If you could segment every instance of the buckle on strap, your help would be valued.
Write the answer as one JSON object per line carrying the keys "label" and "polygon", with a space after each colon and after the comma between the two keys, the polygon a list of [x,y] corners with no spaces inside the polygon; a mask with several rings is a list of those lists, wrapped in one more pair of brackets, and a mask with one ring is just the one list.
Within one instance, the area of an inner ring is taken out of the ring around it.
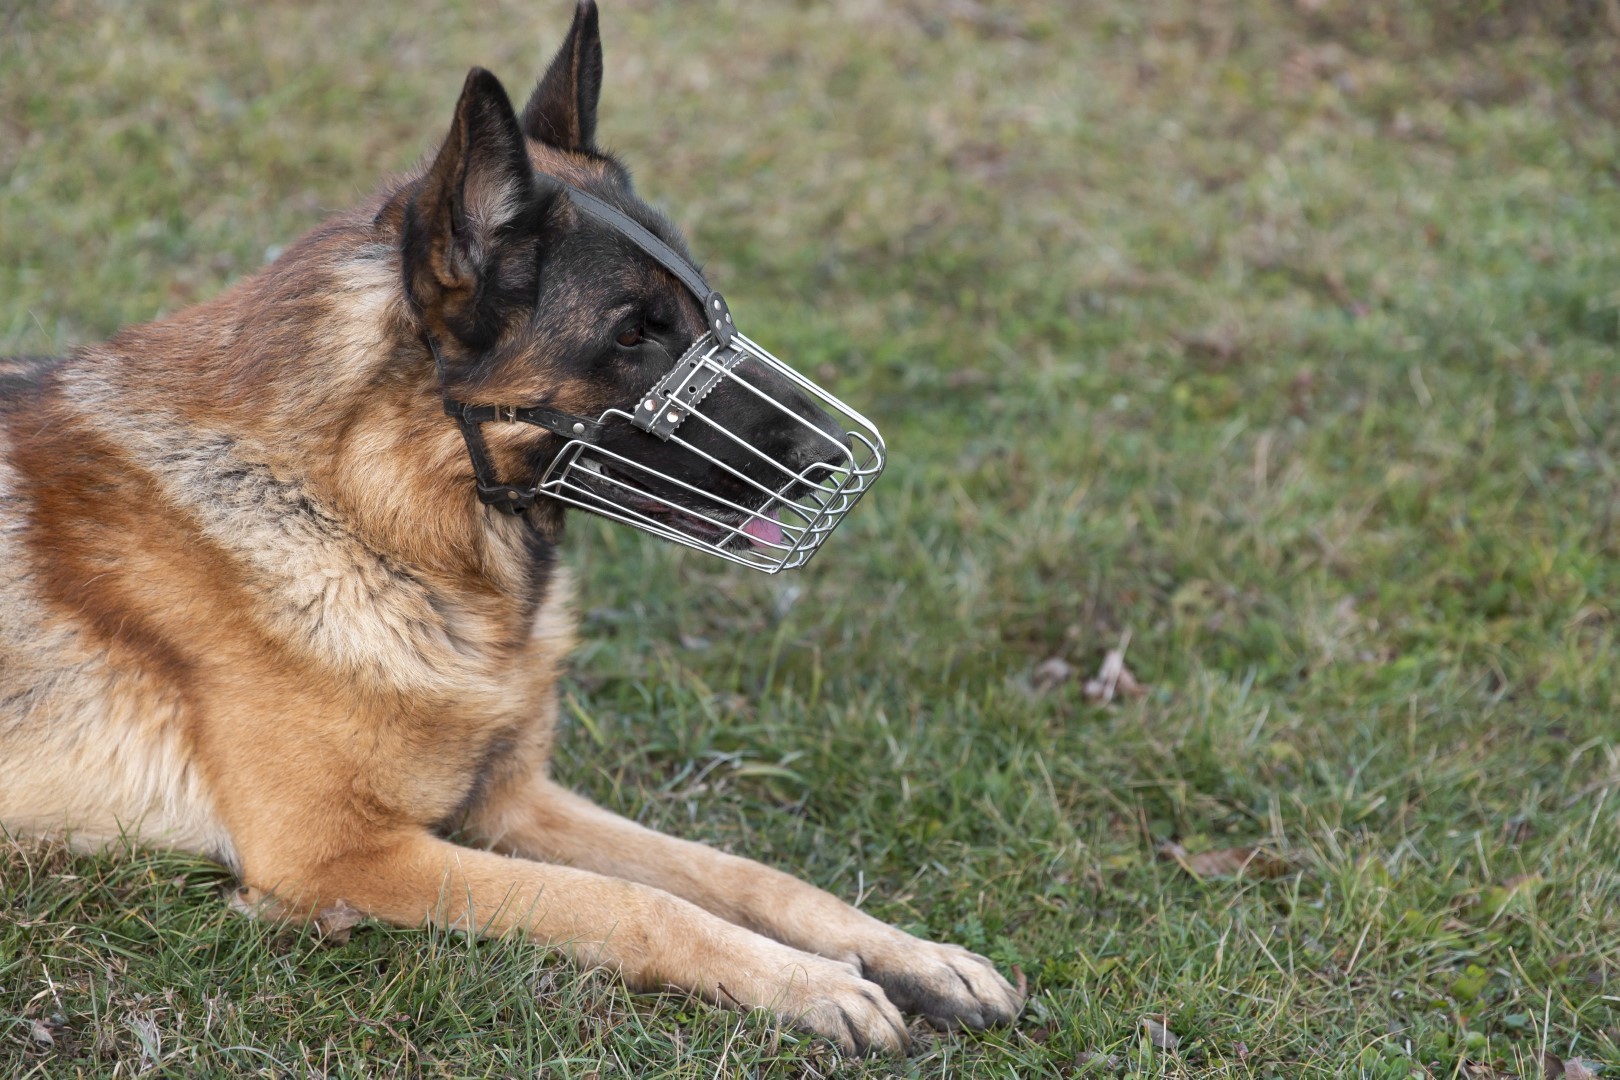
{"label": "buckle on strap", "polygon": [[601,440],[602,426],[599,421],[544,406],[484,405],[472,405],[445,398],[444,412],[464,424],[478,424],[492,422],[517,422],[530,424],[564,437],[593,444]]}

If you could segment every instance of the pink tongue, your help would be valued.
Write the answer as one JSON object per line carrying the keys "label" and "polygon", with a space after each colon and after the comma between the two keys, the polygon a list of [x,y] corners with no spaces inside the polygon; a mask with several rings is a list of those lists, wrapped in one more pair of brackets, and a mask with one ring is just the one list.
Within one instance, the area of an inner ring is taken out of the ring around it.
{"label": "pink tongue", "polygon": [[743,532],[752,538],[756,546],[778,544],[783,542],[783,531],[772,510],[761,516],[753,516],[743,527]]}

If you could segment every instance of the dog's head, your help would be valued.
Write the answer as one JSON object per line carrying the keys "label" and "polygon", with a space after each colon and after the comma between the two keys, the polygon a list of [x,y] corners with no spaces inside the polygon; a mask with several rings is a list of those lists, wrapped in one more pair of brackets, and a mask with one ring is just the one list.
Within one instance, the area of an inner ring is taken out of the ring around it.
{"label": "dog's head", "polygon": [[[627,169],[595,146],[596,113],[603,71],[595,5],[583,0],[564,44],[519,115],[494,75],[475,68],[466,80],[448,137],[404,206],[402,237],[405,287],[425,335],[438,348],[444,396],[458,402],[544,406],[584,417],[634,414],[646,394],[708,330],[701,302],[685,284],[626,234],[584,211],[570,189],[583,191],[626,215],[684,256],[685,244],[675,227],[636,196]],[[848,457],[846,433],[791,376],[746,357],[709,392],[705,412],[728,417],[725,424],[687,424],[679,440],[663,441],[628,424],[603,424],[594,465],[576,471],[576,504],[599,510],[609,503],[656,524],[667,534],[738,549],[783,539],[773,501],[788,487],[812,488]],[[494,448],[503,483],[532,483],[566,444],[566,436],[526,427],[521,435],[506,431]]]}

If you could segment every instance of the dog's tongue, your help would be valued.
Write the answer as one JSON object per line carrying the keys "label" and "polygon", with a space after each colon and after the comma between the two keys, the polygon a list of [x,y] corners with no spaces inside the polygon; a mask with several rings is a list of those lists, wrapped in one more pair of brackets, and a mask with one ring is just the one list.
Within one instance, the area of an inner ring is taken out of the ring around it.
{"label": "dog's tongue", "polygon": [[743,532],[749,536],[757,546],[773,545],[783,543],[783,530],[775,515],[775,510],[770,510],[761,515],[753,516],[743,527]]}

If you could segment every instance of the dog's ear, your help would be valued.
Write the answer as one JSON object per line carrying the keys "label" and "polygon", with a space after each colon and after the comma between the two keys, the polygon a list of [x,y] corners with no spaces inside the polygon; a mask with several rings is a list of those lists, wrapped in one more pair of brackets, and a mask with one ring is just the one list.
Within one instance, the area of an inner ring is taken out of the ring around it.
{"label": "dog's ear", "polygon": [[580,0],[568,35],[529,99],[523,114],[522,129],[529,137],[566,151],[594,152],[594,134],[603,73],[603,63],[597,9],[594,0]]}
{"label": "dog's ear", "polygon": [[525,287],[533,284],[532,260],[521,257],[533,246],[521,242],[537,233],[545,199],[537,184],[513,107],[501,83],[487,70],[473,67],[466,80],[450,131],[407,209],[403,242],[406,280],[413,301],[470,346],[484,344],[498,331],[506,300],[518,301]]}

